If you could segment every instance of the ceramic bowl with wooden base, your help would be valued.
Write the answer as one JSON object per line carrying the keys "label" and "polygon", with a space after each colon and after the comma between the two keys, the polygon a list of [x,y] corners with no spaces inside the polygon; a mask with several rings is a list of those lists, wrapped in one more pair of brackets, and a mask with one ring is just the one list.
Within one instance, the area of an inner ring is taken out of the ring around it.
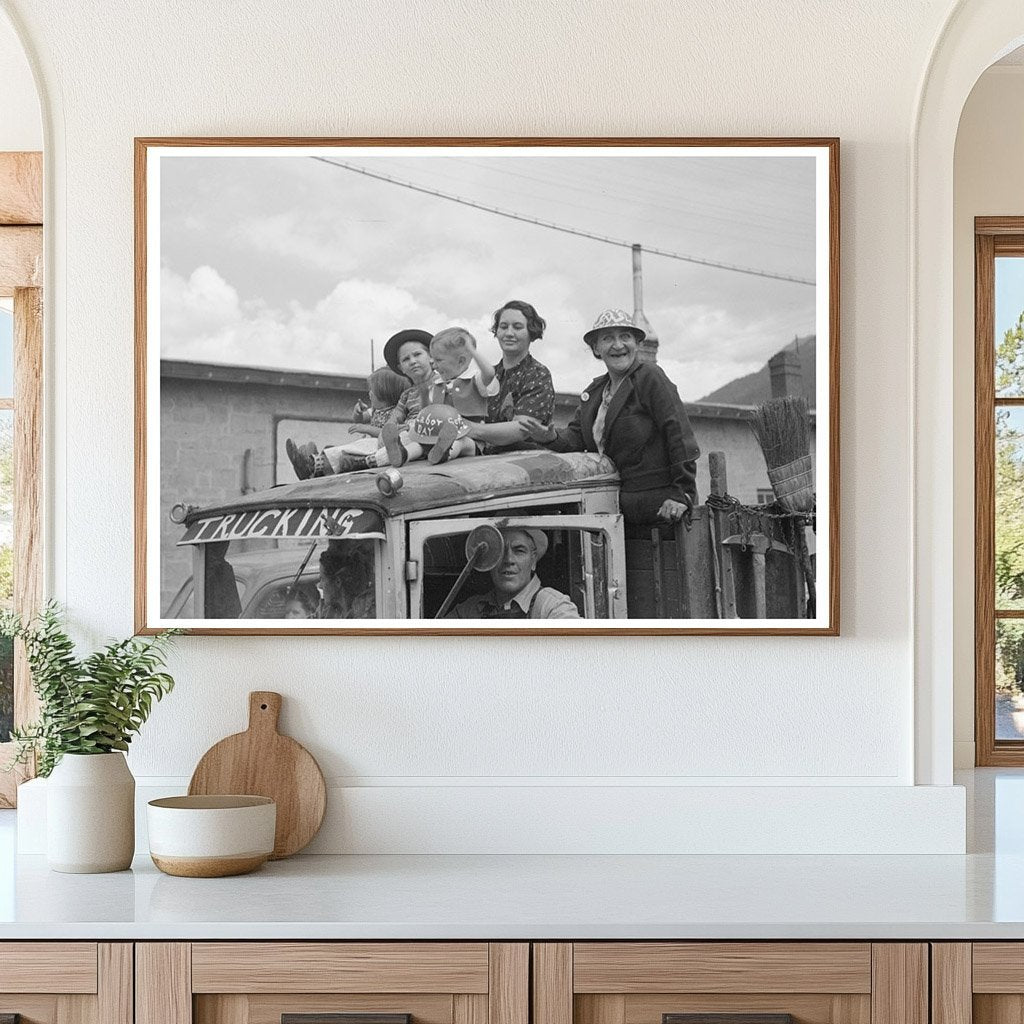
{"label": "ceramic bowl with wooden base", "polygon": [[273,852],[275,839],[276,803],[269,797],[246,795],[198,795],[162,798],[150,801],[147,810],[150,851],[153,862],[162,871],[171,875],[190,877],[222,877],[247,873],[261,866]]}

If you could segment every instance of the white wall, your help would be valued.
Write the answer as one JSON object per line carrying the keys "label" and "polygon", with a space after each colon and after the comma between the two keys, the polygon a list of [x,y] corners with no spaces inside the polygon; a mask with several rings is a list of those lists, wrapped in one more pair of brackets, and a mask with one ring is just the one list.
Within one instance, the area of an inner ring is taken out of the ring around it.
{"label": "white wall", "polygon": [[6,19],[0,18],[0,151],[40,151],[43,146],[42,125],[37,91],[25,51],[19,39]]}
{"label": "white wall", "polygon": [[[146,782],[179,784],[211,741],[242,726],[246,691],[270,687],[286,694],[285,728],[309,745],[338,791],[335,805],[354,829],[377,814],[409,815],[413,833],[441,806],[456,850],[461,813],[483,820],[507,806],[564,825],[573,808],[589,807],[576,836],[602,815],[597,785],[654,784],[675,815],[698,814],[702,829],[678,829],[663,839],[664,848],[715,848],[716,819],[738,849],[765,847],[765,831],[801,818],[800,848],[832,848],[846,841],[818,810],[838,806],[846,830],[856,820],[862,843],[888,849],[916,843],[951,852],[962,840],[962,802],[952,792],[894,834],[887,795],[914,796],[914,742],[911,281],[909,157],[918,90],[947,2],[833,4],[726,0],[700,9],[666,0],[548,4],[517,0],[498,6],[442,0],[334,3],[298,0],[287,7],[265,0],[204,5],[15,1],[4,4],[41,66],[54,134],[48,188],[52,589],[92,639],[132,629],[132,137],[138,135],[836,135],[842,138],[842,638],[706,638],[520,639],[186,638],[172,664],[179,685],[133,747],[131,766]],[[706,786],[777,787],[744,804],[706,797]],[[752,815],[746,840],[726,815]],[[589,846],[613,847],[604,825]]]}
{"label": "white wall", "polygon": [[[957,136],[954,171],[955,203],[954,238],[955,251],[954,282],[954,475],[952,492],[956,516],[955,575],[958,580],[971,581],[974,569],[974,218],[980,215],[1024,215],[1024,192],[1020,168],[1024,167],[1024,65],[992,67],[979,78],[964,108]],[[954,661],[955,753],[958,768],[974,765],[974,669],[973,588],[964,585],[954,591]]]}

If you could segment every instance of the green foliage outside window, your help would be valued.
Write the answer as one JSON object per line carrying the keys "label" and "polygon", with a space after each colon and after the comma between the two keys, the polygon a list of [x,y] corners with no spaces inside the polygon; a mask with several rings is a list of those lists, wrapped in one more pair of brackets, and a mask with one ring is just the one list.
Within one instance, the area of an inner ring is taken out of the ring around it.
{"label": "green foliage outside window", "polygon": [[[1004,610],[1024,608],[1024,433],[1022,415],[1024,411],[999,408],[995,411],[995,608]],[[1024,311],[1014,326],[1007,330],[996,350],[995,383],[997,396],[1024,396]],[[997,666],[997,688],[1003,691],[1016,690],[1024,692],[1024,631],[1018,623],[1003,619],[996,624]]]}

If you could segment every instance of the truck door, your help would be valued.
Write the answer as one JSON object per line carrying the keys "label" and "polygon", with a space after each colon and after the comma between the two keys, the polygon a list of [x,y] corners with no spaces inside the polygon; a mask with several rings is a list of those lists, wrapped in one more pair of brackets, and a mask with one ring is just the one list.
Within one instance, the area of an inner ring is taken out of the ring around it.
{"label": "truck door", "polygon": [[[521,526],[544,530],[549,536],[549,551],[536,570],[542,584],[569,594],[580,610],[581,617],[592,619],[626,618],[625,555],[621,514],[555,515],[455,518],[412,522],[408,524],[408,558],[412,571],[408,574],[409,618],[432,618],[465,563],[465,538],[478,525],[505,527]],[[473,573],[461,597],[489,588],[488,575]]]}

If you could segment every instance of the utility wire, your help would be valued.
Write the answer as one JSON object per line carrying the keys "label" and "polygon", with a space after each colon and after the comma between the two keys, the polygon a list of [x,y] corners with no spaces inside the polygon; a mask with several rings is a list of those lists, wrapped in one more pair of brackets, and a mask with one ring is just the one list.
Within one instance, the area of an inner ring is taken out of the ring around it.
{"label": "utility wire", "polygon": [[[596,234],[512,212],[440,191],[415,184],[352,164],[314,155],[312,159],[378,180],[478,209],[511,219],[618,246],[632,249],[633,243]],[[785,281],[815,287],[815,280],[777,273],[644,246],[643,252],[699,265],[765,278]]]}

